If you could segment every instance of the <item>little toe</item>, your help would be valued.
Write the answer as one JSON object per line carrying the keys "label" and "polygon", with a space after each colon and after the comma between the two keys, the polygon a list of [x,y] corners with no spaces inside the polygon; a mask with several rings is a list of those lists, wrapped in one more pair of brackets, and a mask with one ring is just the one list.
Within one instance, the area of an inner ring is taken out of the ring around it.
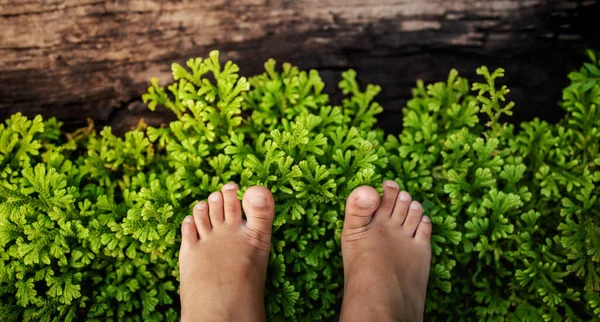
{"label": "little toe", "polygon": [[399,185],[394,181],[390,180],[386,180],[382,185],[383,189],[383,197],[381,197],[381,201],[379,206],[374,215],[373,220],[377,222],[386,222],[390,219],[396,200],[398,196],[399,189]]}
{"label": "little toe", "polygon": [[270,191],[266,188],[262,186],[254,186],[249,188],[248,188],[244,194],[242,202],[244,211],[247,219],[247,227],[252,231],[268,235],[270,239],[272,229],[272,225],[274,216],[274,200]]}
{"label": "little toe", "polygon": [[402,226],[405,233],[409,236],[413,237],[418,226],[421,220],[422,212],[422,207],[420,203],[416,201],[412,201],[410,205],[408,213],[406,218]]}
{"label": "little toe", "polygon": [[213,192],[208,198],[209,211],[209,215],[212,226],[215,227],[222,224],[224,222],[224,218],[223,197],[221,192]]}
{"label": "little toe", "polygon": [[186,217],[182,223],[181,232],[182,230],[182,243],[181,247],[184,247],[191,244],[191,243],[196,242],[199,240],[198,234],[194,220],[192,216],[186,216]]}
{"label": "little toe", "polygon": [[240,225],[242,222],[242,214],[240,202],[237,198],[237,192],[238,188],[237,184],[233,183],[227,183],[222,188],[222,192],[224,204],[224,220],[227,224],[234,225]]}
{"label": "little toe", "polygon": [[203,201],[201,201],[194,206],[193,213],[194,222],[196,226],[201,239],[208,234],[212,229],[212,228],[209,216],[209,211],[207,203]]}
{"label": "little toe", "polygon": [[370,223],[375,212],[380,202],[380,197],[378,191],[369,186],[361,186],[353,190],[348,199],[347,199],[344,224],[344,230],[358,228],[366,226]]}
{"label": "little toe", "polygon": [[401,191],[398,195],[393,211],[391,216],[390,223],[394,225],[399,226],[403,224],[406,218],[412,198],[410,194],[405,191]]}
{"label": "little toe", "polygon": [[429,242],[431,237],[432,231],[432,225],[429,217],[427,216],[422,216],[421,220],[417,228],[415,235],[415,239],[425,242]]}

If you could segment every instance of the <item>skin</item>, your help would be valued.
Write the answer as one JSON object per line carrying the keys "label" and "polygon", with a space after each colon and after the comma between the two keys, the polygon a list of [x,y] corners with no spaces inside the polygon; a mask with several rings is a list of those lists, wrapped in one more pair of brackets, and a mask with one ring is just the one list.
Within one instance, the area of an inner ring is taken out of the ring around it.
{"label": "skin", "polygon": [[422,208],[419,202],[411,201],[411,196],[406,192],[399,192],[399,186],[393,181],[386,181],[383,185],[383,197],[372,187],[359,187],[352,192],[347,201],[345,220],[342,236],[342,248],[345,283],[341,317],[341,321],[423,321],[425,298],[431,258],[430,240],[432,228],[428,217],[422,215]]}
{"label": "skin", "polygon": [[[182,241],[179,260],[180,270],[181,321],[266,321],[264,305],[264,288],[274,212],[274,200],[268,189],[257,186],[249,188],[243,196],[242,205],[237,198],[237,185],[229,182],[221,191],[209,195],[208,202],[200,202],[194,207],[193,216],[187,216],[182,225]],[[397,183],[387,180],[383,186],[383,198],[373,188],[365,186],[356,188],[347,199],[345,220],[342,236],[342,248],[345,282],[341,321],[422,321],[431,257],[430,241],[431,224],[426,216],[422,216],[422,207],[405,192],[400,192]],[[242,207],[247,219],[242,220]]]}
{"label": "skin", "polygon": [[264,187],[252,187],[247,190],[242,201],[247,220],[242,219],[241,205],[237,198],[237,185],[231,183],[224,186],[221,191],[209,195],[208,202],[200,202],[194,208],[192,217],[187,217],[182,226],[182,242],[179,259],[181,284],[180,288],[181,306],[181,321],[265,321],[264,296],[264,288],[270,245],[272,224],[274,213],[274,202],[271,193]]}

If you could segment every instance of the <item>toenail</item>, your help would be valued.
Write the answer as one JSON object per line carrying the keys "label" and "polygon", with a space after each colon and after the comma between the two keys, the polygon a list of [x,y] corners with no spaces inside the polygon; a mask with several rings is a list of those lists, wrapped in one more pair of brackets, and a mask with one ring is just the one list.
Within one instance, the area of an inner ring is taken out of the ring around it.
{"label": "toenail", "polygon": [[357,205],[362,208],[372,208],[376,206],[377,204],[377,200],[375,200],[367,198],[358,197],[356,200]]}
{"label": "toenail", "polygon": [[421,205],[417,202],[413,201],[410,206],[411,209],[417,210],[421,208]]}
{"label": "toenail", "polygon": [[251,197],[253,198],[249,198],[250,204],[256,207],[265,207],[267,203],[267,198],[265,197]]}
{"label": "toenail", "polygon": [[191,216],[186,216],[186,218],[184,220],[185,223],[189,224],[193,222],[193,220]]}
{"label": "toenail", "polygon": [[399,197],[401,201],[409,201],[411,197],[410,198],[410,194],[405,191],[401,191],[403,192],[400,192]]}
{"label": "toenail", "polygon": [[219,194],[213,194],[209,196],[209,200],[213,202],[219,202],[220,200],[219,196],[217,195]]}
{"label": "toenail", "polygon": [[204,209],[206,208],[206,204],[204,202],[200,202],[196,204],[195,208],[200,209]]}
{"label": "toenail", "polygon": [[224,191],[225,190],[235,190],[237,187],[235,183],[229,183],[223,186]]}
{"label": "toenail", "polygon": [[398,189],[399,187],[397,183],[393,181],[386,181],[385,184],[387,187],[395,189]]}
{"label": "toenail", "polygon": [[425,223],[429,223],[431,222],[428,216],[423,216],[421,219],[421,221]]}

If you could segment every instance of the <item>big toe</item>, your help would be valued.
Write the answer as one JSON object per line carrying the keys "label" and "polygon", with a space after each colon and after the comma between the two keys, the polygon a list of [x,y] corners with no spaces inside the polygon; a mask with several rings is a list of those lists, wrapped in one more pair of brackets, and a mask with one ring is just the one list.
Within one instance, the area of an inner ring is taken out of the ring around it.
{"label": "big toe", "polygon": [[380,202],[380,197],[378,192],[374,188],[367,186],[360,186],[351,193],[347,200],[345,214],[344,230],[358,228],[366,226],[371,222],[373,215],[377,209]]}
{"label": "big toe", "polygon": [[243,197],[242,204],[247,220],[247,226],[253,231],[270,235],[272,230],[272,226],[274,215],[274,200],[272,194],[267,188],[260,186],[254,186],[249,188],[248,188]]}

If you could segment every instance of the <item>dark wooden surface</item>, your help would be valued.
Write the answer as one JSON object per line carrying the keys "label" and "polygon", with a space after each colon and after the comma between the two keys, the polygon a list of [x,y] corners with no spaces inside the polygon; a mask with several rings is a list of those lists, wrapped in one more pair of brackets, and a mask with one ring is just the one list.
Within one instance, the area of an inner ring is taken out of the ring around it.
{"label": "dark wooden surface", "polygon": [[139,102],[151,77],[156,76],[164,83],[170,78],[170,62],[183,62],[189,57],[206,56],[211,49],[220,49],[223,59],[232,59],[240,65],[245,76],[261,72],[263,62],[270,57],[293,63],[303,68],[315,68],[321,71],[330,92],[335,92],[339,73],[348,68],[358,69],[360,81],[380,84],[384,88],[379,100],[386,109],[380,123],[388,132],[398,132],[401,124],[400,112],[417,78],[432,81],[445,79],[450,68],[457,68],[462,75],[473,76],[477,66],[503,67],[508,71],[505,81],[512,90],[509,97],[517,102],[515,121],[527,120],[537,116],[553,121],[562,115],[557,105],[562,87],[567,84],[566,73],[582,64],[584,50],[589,47],[600,48],[600,0],[455,0],[232,0],[204,1],[150,0],[146,1],[50,0],[0,0],[0,120],[18,111],[31,115],[56,116],[72,128],[85,124],[86,117],[94,119],[98,125],[111,125],[119,131],[127,129],[143,117],[149,123],[156,124],[169,119],[169,113],[151,113]]}

